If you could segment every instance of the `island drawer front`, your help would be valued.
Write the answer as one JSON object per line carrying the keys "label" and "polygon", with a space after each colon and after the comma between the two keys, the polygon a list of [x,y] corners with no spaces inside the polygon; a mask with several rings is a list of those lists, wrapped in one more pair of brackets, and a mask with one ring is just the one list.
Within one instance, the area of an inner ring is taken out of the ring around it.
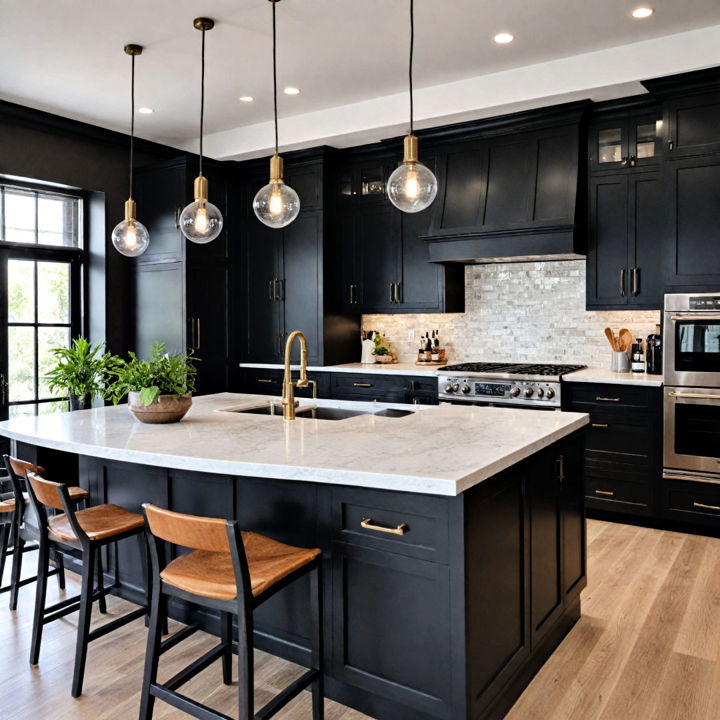
{"label": "island drawer front", "polygon": [[662,479],[661,484],[661,511],[664,516],[671,519],[710,526],[720,529],[720,484],[679,480]]}
{"label": "island drawer front", "polygon": [[368,375],[341,373],[332,373],[330,380],[331,393],[333,398],[361,399],[394,402],[403,402],[410,388],[409,377],[401,375],[382,375],[378,374]]}
{"label": "island drawer front", "polygon": [[610,413],[614,409],[620,409],[624,412],[628,410],[639,410],[646,411],[660,406],[661,400],[661,388],[650,388],[618,384],[602,384],[564,383],[563,388],[563,395],[567,409],[583,412],[590,412],[594,409],[607,409]]}
{"label": "island drawer front", "polygon": [[357,490],[350,488],[332,488],[332,512],[331,516],[333,539],[349,543],[444,564],[448,562],[448,504],[445,498],[422,496],[387,491]]}

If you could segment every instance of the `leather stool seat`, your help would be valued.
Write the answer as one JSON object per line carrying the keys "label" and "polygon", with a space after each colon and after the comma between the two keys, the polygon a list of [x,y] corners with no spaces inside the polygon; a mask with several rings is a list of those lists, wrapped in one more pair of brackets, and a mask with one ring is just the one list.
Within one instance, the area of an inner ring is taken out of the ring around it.
{"label": "leather stool seat", "polygon": [[[77,511],[75,515],[80,526],[90,540],[103,540],[144,526],[144,519],[141,515],[112,504],[104,504]],[[65,542],[76,542],[77,538],[66,515],[62,514],[48,518],[48,527],[52,535]]]}

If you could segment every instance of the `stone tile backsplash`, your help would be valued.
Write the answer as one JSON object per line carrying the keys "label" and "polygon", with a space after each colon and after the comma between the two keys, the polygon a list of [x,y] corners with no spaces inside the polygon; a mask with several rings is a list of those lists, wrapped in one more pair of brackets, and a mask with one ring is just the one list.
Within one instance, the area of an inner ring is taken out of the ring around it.
{"label": "stone tile backsplash", "polygon": [[573,363],[610,367],[610,349],[602,331],[608,326],[617,330],[626,326],[634,336],[644,337],[653,332],[660,319],[660,311],[585,311],[586,264],[584,260],[558,261],[472,265],[465,268],[466,312],[459,314],[366,315],[362,319],[363,328],[379,330],[386,335],[400,362],[413,362],[416,358],[420,337],[427,330],[438,329],[450,362],[475,361],[503,361]]}

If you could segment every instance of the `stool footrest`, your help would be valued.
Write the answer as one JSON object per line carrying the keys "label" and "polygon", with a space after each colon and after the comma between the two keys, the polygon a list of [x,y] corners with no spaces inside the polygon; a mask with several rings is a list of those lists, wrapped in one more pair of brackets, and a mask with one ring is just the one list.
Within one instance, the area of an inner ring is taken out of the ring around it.
{"label": "stool footrest", "polygon": [[147,608],[143,606],[126,614],[91,631],[88,635],[88,642],[89,642],[105,635],[125,625],[134,620],[147,614]]}
{"label": "stool footrest", "polygon": [[160,654],[162,654],[192,635],[199,629],[199,625],[189,625],[175,633],[161,643],[160,650]]}
{"label": "stool footrest", "polygon": [[268,720],[276,714],[315,680],[319,677],[319,671],[316,669],[311,669],[298,678],[269,702],[255,714],[255,720]]}
{"label": "stool footrest", "polygon": [[[17,588],[23,587],[36,581],[38,576],[33,576],[22,580],[17,583]],[[12,589],[12,585],[8,585],[0,588],[0,593],[8,592]],[[48,577],[59,574],[59,569],[55,569],[48,572]]]}
{"label": "stool footrest", "polygon": [[169,680],[162,685],[172,691],[177,689],[221,657],[225,651],[225,646],[220,644],[207,652],[202,656],[179,672]]}
{"label": "stool footrest", "polygon": [[233,720],[233,718],[206,707],[188,697],[168,689],[164,685],[152,684],[150,687],[150,692],[153,696],[199,720]]}

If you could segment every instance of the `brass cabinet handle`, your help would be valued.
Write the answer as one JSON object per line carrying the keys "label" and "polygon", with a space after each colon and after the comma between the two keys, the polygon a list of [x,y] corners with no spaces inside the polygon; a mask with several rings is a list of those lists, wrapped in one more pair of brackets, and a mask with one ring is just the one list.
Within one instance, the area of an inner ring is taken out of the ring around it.
{"label": "brass cabinet handle", "polygon": [[197,328],[197,332],[196,339],[195,349],[199,350],[201,347],[201,320],[199,317],[195,319]]}
{"label": "brass cabinet handle", "polygon": [[356,387],[369,388],[373,387],[372,383],[353,383],[353,387]]}
{"label": "brass cabinet handle", "polygon": [[720,394],[701,393],[685,392],[669,391],[668,394],[669,397],[683,398],[694,399],[703,399],[714,400],[720,402]]}
{"label": "brass cabinet handle", "polygon": [[176,207],[175,210],[175,228],[179,230],[180,228],[180,218],[182,210],[180,207]]}
{"label": "brass cabinet handle", "polygon": [[191,317],[189,320],[190,326],[191,339],[190,340],[190,348],[194,349],[195,347],[195,329],[194,318]]}
{"label": "brass cabinet handle", "polygon": [[620,402],[621,398],[606,397],[600,396],[596,396],[595,400],[598,402]]}
{"label": "brass cabinet handle", "polygon": [[632,292],[631,290],[633,296],[637,296],[639,293],[639,289],[638,276],[639,270],[636,266],[631,269],[632,277],[631,281],[632,285]]}
{"label": "brass cabinet handle", "polygon": [[693,507],[703,509],[708,509],[716,511],[720,511],[720,506],[716,506],[697,502],[693,502]]}
{"label": "brass cabinet handle", "polygon": [[612,491],[608,491],[596,489],[594,492],[598,495],[609,496],[614,496],[614,492]]}
{"label": "brass cabinet handle", "polygon": [[271,379],[259,378],[257,381],[258,383],[273,384],[276,382],[275,380]]}
{"label": "brass cabinet handle", "polygon": [[602,429],[607,429],[609,428],[609,424],[605,423],[592,423],[590,427]]}
{"label": "brass cabinet handle", "polygon": [[373,518],[364,518],[360,524],[362,528],[397,535],[403,535],[410,529],[406,523],[400,523],[394,528],[385,527],[374,524]]}
{"label": "brass cabinet handle", "polygon": [[396,282],[395,284],[394,282],[394,292],[395,302],[399,304],[402,302],[400,295],[400,287],[401,283],[400,282]]}
{"label": "brass cabinet handle", "polygon": [[625,289],[626,281],[625,283],[626,275],[626,269],[622,267],[619,271],[619,276],[620,296],[624,298],[626,293]]}
{"label": "brass cabinet handle", "polygon": [[354,294],[353,290],[355,285],[351,283],[349,286],[349,301],[350,305],[354,305]]}

